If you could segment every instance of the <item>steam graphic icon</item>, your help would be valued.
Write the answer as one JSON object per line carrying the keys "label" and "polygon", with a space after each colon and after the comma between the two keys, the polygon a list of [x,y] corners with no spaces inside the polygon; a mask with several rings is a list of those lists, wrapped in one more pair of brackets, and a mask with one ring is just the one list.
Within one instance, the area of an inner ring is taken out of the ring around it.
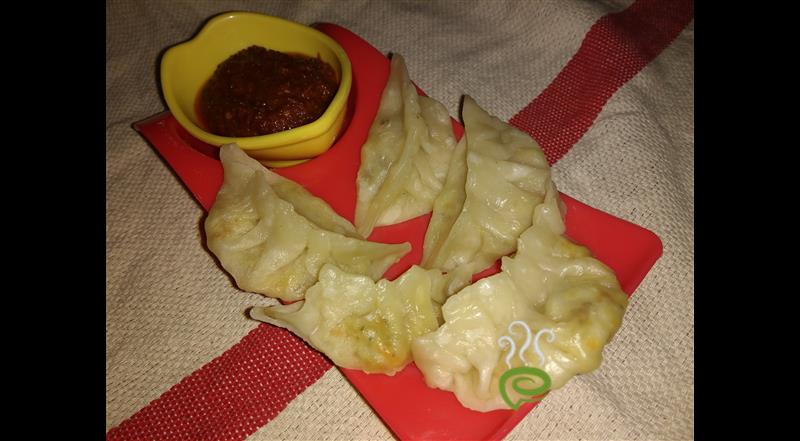
{"label": "steam graphic icon", "polygon": [[[539,340],[542,335],[547,334],[548,341],[552,342],[555,338],[554,332],[550,329],[542,329],[533,336],[530,328],[525,322],[517,320],[510,323],[508,327],[508,333],[515,336],[514,327],[519,326],[525,333],[525,340],[518,353],[517,353],[515,340],[506,334],[498,339],[498,345],[502,348],[510,345],[510,350],[505,358],[505,362],[509,369],[500,377],[499,382],[500,393],[504,401],[514,410],[518,409],[523,403],[540,401],[549,390],[551,385],[551,379],[545,371],[538,368],[525,366],[527,362],[524,356],[525,352],[533,341],[534,347],[534,352],[539,356],[539,365],[544,366],[545,358],[539,346]],[[511,369],[511,362],[516,352],[523,366]],[[512,393],[516,400],[512,399]]]}

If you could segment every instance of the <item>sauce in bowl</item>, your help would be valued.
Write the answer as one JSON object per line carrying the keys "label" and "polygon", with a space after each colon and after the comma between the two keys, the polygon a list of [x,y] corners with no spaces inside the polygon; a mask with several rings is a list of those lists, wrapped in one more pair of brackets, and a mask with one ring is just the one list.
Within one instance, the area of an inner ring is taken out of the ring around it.
{"label": "sauce in bowl", "polygon": [[337,76],[332,67],[320,59],[298,54],[288,54],[256,46],[251,46],[236,53],[220,64],[198,95],[197,108],[201,120],[208,130],[217,135],[232,137],[245,137],[265,135],[287,130],[313,122],[324,113],[339,88]]}

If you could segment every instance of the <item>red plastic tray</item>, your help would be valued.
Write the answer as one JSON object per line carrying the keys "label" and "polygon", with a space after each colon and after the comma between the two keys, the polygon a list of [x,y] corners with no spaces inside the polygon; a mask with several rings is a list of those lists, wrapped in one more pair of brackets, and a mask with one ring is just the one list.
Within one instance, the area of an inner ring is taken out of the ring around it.
{"label": "red plastic tray", "polygon": [[[404,440],[501,440],[536,404],[527,404],[515,411],[501,410],[485,413],[475,412],[461,406],[452,393],[427,387],[419,370],[412,364],[394,376],[372,375],[348,369],[340,369],[397,437]],[[324,199],[342,216],[353,222],[356,196],[355,180],[360,161],[360,150],[378,107],[382,91],[388,78],[390,65],[386,56],[361,38],[344,28],[330,24],[317,24],[317,28],[337,41],[349,55],[353,71],[353,83],[344,130],[333,147],[323,155],[305,163],[274,171],[303,185],[312,193]],[[586,246],[602,261],[615,271],[624,291],[630,296],[662,253],[662,244],[658,237],[648,230],[590,207],[562,194],[567,207],[566,221],[567,233],[573,240]],[[148,139],[206,210],[210,208],[223,181],[223,174],[217,148],[199,141],[186,132],[167,111],[136,124],[136,128]],[[421,260],[423,238],[430,218],[429,214],[399,224],[375,229],[369,240],[387,243],[411,242],[413,250],[386,272],[385,278],[393,279]],[[499,269],[497,265],[477,275],[475,279],[494,273]],[[463,128],[454,121],[457,139],[462,136]]]}

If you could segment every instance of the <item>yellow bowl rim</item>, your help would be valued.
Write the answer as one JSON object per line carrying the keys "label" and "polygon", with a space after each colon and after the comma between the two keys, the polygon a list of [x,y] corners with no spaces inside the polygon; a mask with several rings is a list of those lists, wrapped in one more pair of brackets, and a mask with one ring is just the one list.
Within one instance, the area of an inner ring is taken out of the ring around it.
{"label": "yellow bowl rim", "polygon": [[[236,143],[244,150],[256,150],[283,147],[322,135],[333,125],[339,113],[345,111],[345,106],[349,97],[352,81],[351,63],[343,48],[333,39],[312,27],[278,17],[244,11],[233,11],[219,14],[211,18],[193,38],[170,48],[164,53],[160,66],[161,84],[164,98],[172,114],[183,127],[198,139],[219,146],[230,143]],[[308,124],[284,131],[271,134],[251,137],[225,137],[208,132],[192,122],[177,103],[173,96],[172,83],[168,80],[170,62],[177,52],[199,45],[211,36],[213,28],[221,21],[242,18],[280,22],[300,32],[314,35],[333,50],[341,65],[341,78],[338,90],[325,112],[316,120]]]}

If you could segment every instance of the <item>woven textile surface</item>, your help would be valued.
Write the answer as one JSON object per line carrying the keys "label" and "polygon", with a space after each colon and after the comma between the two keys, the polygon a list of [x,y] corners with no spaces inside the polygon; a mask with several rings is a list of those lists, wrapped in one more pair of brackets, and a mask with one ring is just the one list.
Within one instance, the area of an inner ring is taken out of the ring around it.
{"label": "woven textile surface", "polygon": [[[158,78],[158,60],[165,48],[192,37],[207,18],[224,11],[245,10],[283,17],[300,23],[331,22],[349,29],[383,52],[403,54],[412,79],[457,118],[460,96],[468,94],[489,112],[508,122],[546,89],[574,57],[599,19],[633,6],[634,1],[579,1],[575,0],[521,1],[127,1],[107,0],[106,75],[107,290],[106,295],[106,429],[112,431],[198,371],[212,372],[220,379],[212,385],[221,399],[236,370],[217,360],[229,350],[252,351],[262,331],[244,313],[249,306],[270,304],[268,299],[240,291],[203,244],[202,227],[206,214],[148,142],[131,125],[166,109]],[[693,440],[694,354],[694,237],[693,110],[694,40],[692,19],[665,48],[616,90],[553,164],[553,175],[559,190],[587,204],[655,232],[663,242],[663,255],[634,293],[620,331],[604,352],[604,363],[596,372],[578,377],[551,394],[505,438],[511,440]],[[393,435],[337,369],[329,369],[322,358],[309,357],[307,363],[318,366],[311,377],[295,378],[290,371],[263,383],[299,382],[284,404],[247,410],[259,416],[232,432],[231,439],[264,440],[346,439],[389,440]],[[162,439],[156,430],[145,438]],[[187,407],[194,397],[181,397]]]}

